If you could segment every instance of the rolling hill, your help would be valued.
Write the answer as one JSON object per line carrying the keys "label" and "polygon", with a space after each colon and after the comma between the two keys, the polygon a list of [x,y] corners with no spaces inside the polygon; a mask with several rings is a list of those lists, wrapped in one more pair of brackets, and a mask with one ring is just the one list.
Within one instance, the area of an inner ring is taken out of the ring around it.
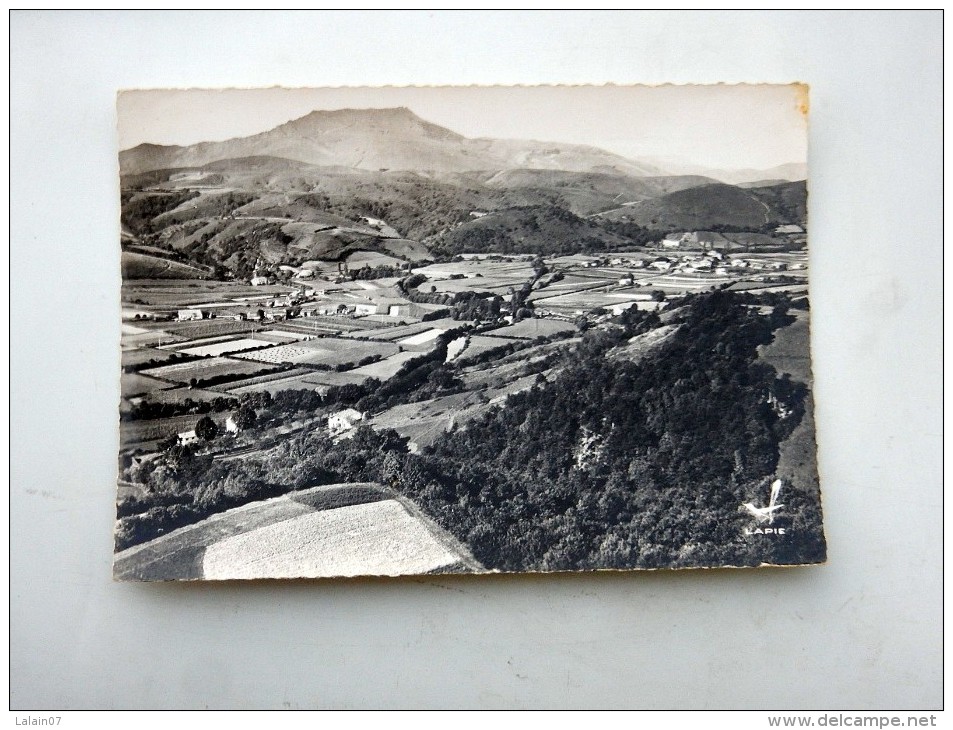
{"label": "rolling hill", "polygon": [[433,249],[443,255],[453,255],[464,252],[533,253],[544,255],[574,253],[580,251],[595,251],[631,247],[633,243],[624,237],[607,231],[589,219],[581,218],[564,209],[553,206],[528,206],[495,211],[457,226],[427,242]]}
{"label": "rolling hill", "polygon": [[605,219],[630,221],[646,228],[680,230],[705,230],[720,227],[753,230],[780,223],[803,223],[806,216],[806,185],[802,182],[751,189],[745,189],[725,184],[712,184],[678,191],[609,211],[599,216]]}

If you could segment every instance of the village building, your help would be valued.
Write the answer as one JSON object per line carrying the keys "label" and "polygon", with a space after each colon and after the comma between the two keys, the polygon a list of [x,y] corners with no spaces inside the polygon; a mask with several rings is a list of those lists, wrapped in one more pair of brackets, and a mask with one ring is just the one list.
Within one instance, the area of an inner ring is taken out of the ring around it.
{"label": "village building", "polygon": [[196,309],[190,308],[188,309],[184,309],[178,310],[177,317],[179,321],[183,321],[200,320],[206,318],[207,314],[201,309]]}
{"label": "village building", "polygon": [[225,422],[225,431],[230,434],[234,436],[238,435],[240,431],[239,427],[233,416],[228,416]]}
{"label": "village building", "polygon": [[255,276],[251,278],[249,283],[253,286],[262,286],[270,284],[271,282],[269,278],[264,276]]}
{"label": "village building", "polygon": [[697,231],[685,235],[687,244],[707,250],[714,249],[718,244],[723,246],[727,244],[727,239],[720,234],[709,231]]}
{"label": "village building", "polygon": [[178,433],[177,436],[179,444],[186,445],[198,442],[198,437],[194,429],[192,430]]}
{"label": "village building", "polygon": [[332,437],[340,436],[355,428],[356,425],[364,419],[364,414],[351,407],[330,415],[327,424],[328,433]]}
{"label": "village building", "polygon": [[663,257],[655,260],[650,263],[648,267],[661,271],[669,271],[672,267],[672,262],[668,259]]}
{"label": "village building", "polygon": [[781,235],[792,235],[803,234],[804,230],[801,226],[794,224],[787,224],[779,226],[775,229],[775,233]]}

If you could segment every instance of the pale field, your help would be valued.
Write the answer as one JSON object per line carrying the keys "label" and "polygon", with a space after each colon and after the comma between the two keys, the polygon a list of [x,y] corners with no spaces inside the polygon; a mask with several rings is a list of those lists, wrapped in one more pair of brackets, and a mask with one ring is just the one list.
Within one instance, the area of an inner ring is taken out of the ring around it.
{"label": "pale field", "polygon": [[459,354],[463,352],[467,345],[467,338],[464,336],[460,336],[448,343],[445,362],[452,362]]}
{"label": "pale field", "polygon": [[478,274],[480,278],[505,277],[525,280],[533,276],[534,272],[530,261],[513,261],[495,262],[471,259],[462,261],[431,265],[413,269],[413,273],[420,273],[431,279],[444,279],[456,274],[471,275]]}
{"label": "pale field", "polygon": [[205,579],[317,578],[341,576],[421,574],[459,562],[459,556],[438,541],[423,524],[394,499],[316,512],[296,517],[228,538],[207,547],[203,558],[202,573]]}
{"label": "pale field", "polygon": [[520,289],[532,276],[485,276],[471,279],[437,279],[426,282],[417,287],[417,291],[421,293],[438,292],[442,293],[473,292],[490,292],[503,296],[508,294],[510,288]]}
{"label": "pale field", "polygon": [[281,345],[263,350],[235,355],[241,359],[272,363],[285,362],[332,366],[356,363],[365,358],[374,355],[387,357],[399,351],[396,345],[383,342],[371,342],[330,338],[322,338],[293,344]]}
{"label": "pale field", "polygon": [[512,344],[516,340],[499,337],[493,337],[481,335],[474,335],[469,338],[468,346],[458,356],[458,360],[465,361],[490,350],[501,349],[509,344]]}
{"label": "pale field", "polygon": [[491,337],[502,337],[524,339],[534,339],[538,337],[546,337],[559,333],[572,331],[576,329],[573,324],[557,320],[531,318],[523,320],[515,324],[483,333]]}
{"label": "pale field", "polygon": [[244,339],[231,340],[223,342],[203,345],[181,349],[180,352],[185,354],[201,356],[217,356],[231,353],[235,353],[257,348],[272,346],[274,342],[256,339],[242,338]]}
{"label": "pale field", "polygon": [[398,340],[398,342],[403,345],[421,345],[433,341],[442,334],[443,334],[444,330],[435,328]]}
{"label": "pale field", "polygon": [[365,378],[376,378],[382,381],[386,380],[394,376],[407,361],[420,356],[420,352],[398,352],[378,362],[367,365],[348,371],[348,375],[361,376]]}
{"label": "pale field", "polygon": [[165,344],[156,349],[169,350],[179,350],[189,347],[193,347],[224,342],[229,342],[240,338],[241,334],[227,334],[215,336],[194,338],[184,341]]}
{"label": "pale field", "polygon": [[297,342],[302,340],[309,339],[309,336],[301,333],[295,333],[274,329],[255,332],[256,338],[264,339],[271,342],[282,343]]}

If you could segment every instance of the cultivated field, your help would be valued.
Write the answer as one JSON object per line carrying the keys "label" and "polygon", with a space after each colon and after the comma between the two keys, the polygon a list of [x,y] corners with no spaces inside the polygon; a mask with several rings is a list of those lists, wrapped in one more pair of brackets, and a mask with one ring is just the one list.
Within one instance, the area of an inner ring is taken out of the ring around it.
{"label": "cultivated field", "polygon": [[143,348],[124,350],[121,354],[121,366],[123,369],[133,367],[137,367],[146,365],[159,366],[167,363],[176,357],[176,353],[163,349],[143,347]]}
{"label": "cultivated field", "polygon": [[[182,432],[192,430],[202,416],[193,414],[192,415],[178,416],[169,418],[142,420],[121,423],[120,432],[120,444],[122,448],[137,446],[148,446]],[[221,426],[224,420],[213,416],[214,420]]]}
{"label": "cultivated field", "polygon": [[170,384],[136,373],[122,373],[120,378],[121,392],[126,397],[130,397],[150,393],[163,388],[168,388]]}
{"label": "cultivated field", "polygon": [[203,357],[208,356],[216,357],[225,354],[242,352],[253,349],[267,347],[274,345],[275,343],[269,341],[258,339],[242,338],[240,339],[230,340],[223,342],[206,344],[180,349],[179,352],[190,355],[194,355]]}
{"label": "cultivated field", "polygon": [[446,318],[437,320],[383,328],[370,329],[360,332],[355,332],[345,336],[366,338],[385,341],[394,341],[404,339],[434,329],[445,331],[470,324],[468,322]]}
{"label": "cultivated field", "polygon": [[398,340],[401,345],[406,345],[413,346],[426,344],[432,342],[445,331],[441,329],[433,328],[405,338]]}
{"label": "cultivated field", "polygon": [[157,390],[150,393],[148,398],[149,402],[160,403],[183,403],[188,400],[196,402],[209,402],[221,398],[228,398],[227,394],[219,391],[206,389],[183,386],[183,387],[167,388],[163,390]]}
{"label": "cultivated field", "polygon": [[396,500],[378,502],[310,513],[223,540],[206,548],[202,566],[205,579],[308,578],[365,575],[395,575],[427,573],[457,563],[460,558],[432,536],[430,532]]}
{"label": "cultivated field", "polygon": [[420,352],[398,352],[380,361],[351,370],[346,374],[357,376],[364,378],[376,378],[382,381],[386,380],[394,376],[407,361],[420,356]]}
{"label": "cultivated field", "polygon": [[248,393],[258,393],[267,392],[273,395],[279,392],[291,390],[316,390],[317,388],[309,379],[311,375],[310,371],[293,371],[295,375],[285,377],[280,373],[281,377],[267,377],[242,380],[229,387],[228,395],[239,396]]}
{"label": "cultivated field", "polygon": [[298,332],[291,332],[275,329],[259,331],[254,334],[256,338],[280,344],[284,343],[301,341],[309,338],[308,335]]}
{"label": "cultivated field", "polygon": [[337,366],[355,364],[369,356],[387,357],[398,352],[397,346],[389,343],[360,341],[334,338],[321,338],[304,342],[278,346],[262,350],[246,353],[236,356],[243,359],[269,363],[277,363],[288,362],[298,364]]}
{"label": "cultivated field", "polygon": [[491,337],[534,339],[538,337],[547,337],[555,334],[573,331],[577,328],[572,324],[557,320],[532,318],[523,320],[515,324],[485,332],[484,334]]}
{"label": "cultivated field", "polygon": [[225,375],[257,375],[276,368],[275,364],[259,362],[245,361],[220,357],[199,360],[187,363],[178,363],[142,371],[142,374],[178,383],[187,384],[193,379],[200,381]]}
{"label": "cultivated field", "polygon": [[389,497],[377,484],[346,484],[316,487],[232,509],[117,554],[113,565],[116,579],[139,580],[169,580],[325,577],[348,575],[386,575],[419,574],[452,568],[457,572],[482,569],[456,541],[419,512],[413,505]]}
{"label": "cultivated field", "polygon": [[124,324],[121,331],[121,344],[122,348],[127,349],[159,346],[182,340],[182,337],[174,336],[165,331],[145,331],[130,327]]}
{"label": "cultivated field", "polygon": [[259,324],[249,321],[238,321],[231,319],[219,318],[221,319],[200,320],[177,322],[169,322],[163,323],[164,329],[182,338],[193,339],[208,338],[221,336],[251,333],[260,328]]}
{"label": "cultivated field", "polygon": [[516,340],[510,340],[500,337],[493,337],[481,335],[474,335],[469,337],[466,348],[455,358],[462,363],[486,352],[501,349],[513,343]]}
{"label": "cultivated field", "polygon": [[279,296],[288,293],[292,288],[285,286],[264,286],[254,287],[246,283],[191,280],[136,280],[123,282],[122,291],[122,302],[158,307],[179,308],[212,302],[222,302],[256,297]]}

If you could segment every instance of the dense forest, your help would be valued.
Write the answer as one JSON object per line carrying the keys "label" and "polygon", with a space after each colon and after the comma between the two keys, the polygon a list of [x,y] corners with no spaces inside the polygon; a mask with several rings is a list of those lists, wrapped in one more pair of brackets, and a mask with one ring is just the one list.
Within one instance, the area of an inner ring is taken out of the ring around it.
{"label": "dense forest", "polygon": [[[265,458],[217,462],[189,447],[171,445],[160,460],[129,469],[129,478],[148,484],[154,497],[147,503],[134,498],[120,504],[117,548],[123,548],[227,508],[307,486],[344,481],[378,481],[408,496],[464,544],[488,569],[521,570],[782,564],[823,560],[824,543],[817,497],[789,486],[776,527],[786,528],[786,535],[744,535],[752,521],[740,505],[748,501],[763,502],[778,463],[778,447],[803,418],[806,387],[781,376],[757,357],[757,346],[770,342],[775,329],[791,321],[783,301],[766,317],[747,305],[746,296],[720,291],[685,298],[668,324],[677,326],[672,337],[637,361],[607,354],[660,324],[657,314],[628,310],[609,327],[589,329],[581,343],[566,353],[556,376],[508,399],[504,406],[449,432],[420,453],[409,453],[406,440],[394,432],[358,428],[351,439],[334,442],[318,427],[281,444]],[[242,405],[258,408],[260,415],[331,412],[345,404],[368,410],[430,398],[460,389],[452,366],[444,365],[445,341],[432,354],[409,362],[393,381],[334,389],[323,398],[314,393],[289,392]]]}

